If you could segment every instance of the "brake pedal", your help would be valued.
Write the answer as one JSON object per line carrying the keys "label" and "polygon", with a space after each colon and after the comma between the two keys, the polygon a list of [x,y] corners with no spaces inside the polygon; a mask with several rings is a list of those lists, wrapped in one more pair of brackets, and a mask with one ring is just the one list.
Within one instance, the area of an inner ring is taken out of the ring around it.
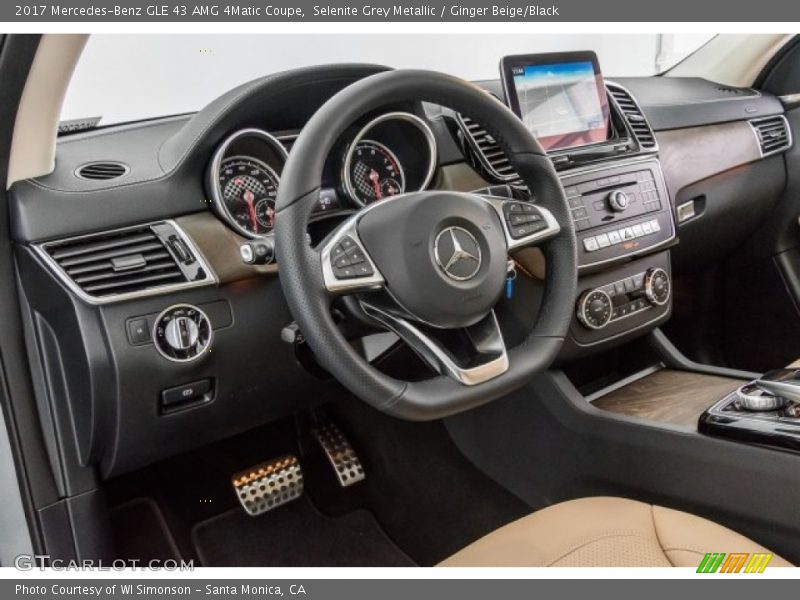
{"label": "brake pedal", "polygon": [[300,497],[304,490],[304,479],[302,469],[297,457],[290,455],[266,462],[234,475],[231,481],[237,496],[244,510],[251,516],[257,516],[276,508]]}
{"label": "brake pedal", "polygon": [[365,471],[359,458],[349,442],[342,432],[333,422],[327,421],[314,428],[314,435],[324,451],[342,487],[347,487],[361,481],[365,478]]}

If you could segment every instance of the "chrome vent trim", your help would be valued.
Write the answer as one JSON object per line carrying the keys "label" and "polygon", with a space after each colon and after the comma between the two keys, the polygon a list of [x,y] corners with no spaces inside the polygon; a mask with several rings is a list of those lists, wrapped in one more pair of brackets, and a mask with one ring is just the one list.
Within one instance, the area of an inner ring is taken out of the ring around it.
{"label": "chrome vent trim", "polygon": [[762,158],[785,151],[791,147],[793,143],[791,129],[787,120],[782,114],[778,116],[768,117],[750,120],[749,123],[753,130],[759,145],[760,152]]}
{"label": "chrome vent trim", "polygon": [[480,124],[468,117],[456,113],[456,121],[467,145],[485,171],[498,183],[517,182],[520,178],[503,151],[494,139]]}
{"label": "chrome vent trim", "polygon": [[654,133],[642,110],[629,90],[619,84],[610,82],[606,82],[606,88],[629,127],[631,132],[637,141],[641,149],[649,151],[655,151],[658,147],[656,138]]}
{"label": "chrome vent trim", "polygon": [[114,179],[127,175],[131,170],[126,164],[116,161],[96,161],[82,165],[75,170],[75,176],[81,179],[102,181]]}
{"label": "chrome vent trim", "polygon": [[201,254],[184,231],[174,221],[168,220],[148,224],[73,237],[34,245],[34,250],[60,280],[76,295],[90,304],[104,304],[168,293],[189,288],[216,284],[216,278]]}

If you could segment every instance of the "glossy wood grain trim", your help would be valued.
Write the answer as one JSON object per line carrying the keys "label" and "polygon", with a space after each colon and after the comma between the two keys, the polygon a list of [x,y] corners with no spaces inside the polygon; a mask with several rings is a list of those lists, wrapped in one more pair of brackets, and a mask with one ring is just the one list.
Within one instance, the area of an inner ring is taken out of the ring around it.
{"label": "glossy wood grain trim", "polygon": [[676,425],[696,430],[699,417],[711,406],[741,385],[743,380],[668,369],[662,369],[652,374],[646,376],[596,399],[592,404],[597,408],[618,414],[645,420]]}
{"label": "glossy wood grain trim", "polygon": [[690,185],[732,169],[761,159],[759,146],[751,125],[746,120],[730,123],[657,132],[661,161],[665,178],[671,197],[676,198],[681,190]]}
{"label": "glossy wood grain trim", "polygon": [[227,227],[215,216],[209,212],[204,212],[184,216],[174,219],[187,234],[204,257],[216,275],[221,284],[265,275],[276,274],[277,268],[276,264],[255,266],[245,264],[241,259],[239,248],[246,240]]}

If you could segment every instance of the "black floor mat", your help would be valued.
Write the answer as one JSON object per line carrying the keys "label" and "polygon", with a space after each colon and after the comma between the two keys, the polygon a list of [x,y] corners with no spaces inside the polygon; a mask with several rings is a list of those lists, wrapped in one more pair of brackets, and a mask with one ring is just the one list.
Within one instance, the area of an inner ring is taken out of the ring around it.
{"label": "black floor mat", "polygon": [[138,498],[116,507],[110,512],[110,519],[116,548],[119,556],[129,560],[137,560],[143,562],[154,560],[178,559],[182,557],[157,505],[153,500],[146,498]]}
{"label": "black floor mat", "polygon": [[229,511],[200,523],[194,528],[192,536],[198,556],[204,566],[223,567],[278,566],[283,567],[300,567],[415,566],[412,560],[391,542],[369,511],[357,510],[335,518],[326,517],[318,512],[307,498],[303,498],[257,517],[251,517],[239,509]]}

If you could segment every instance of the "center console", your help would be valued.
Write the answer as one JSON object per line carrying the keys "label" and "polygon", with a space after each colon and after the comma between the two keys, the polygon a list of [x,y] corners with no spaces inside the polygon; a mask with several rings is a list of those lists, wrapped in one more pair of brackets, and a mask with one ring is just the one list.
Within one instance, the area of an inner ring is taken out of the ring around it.
{"label": "center console", "polygon": [[583,270],[653,251],[670,243],[676,237],[669,198],[659,161],[655,158],[633,161],[625,164],[562,175],[562,182],[570,206],[578,240],[579,265]]}
{"label": "center console", "polygon": [[[673,210],[659,160],[656,138],[639,106],[627,90],[604,81],[596,55],[590,51],[508,56],[501,61],[501,76],[506,103],[537,138],[558,171],[567,199],[576,233],[579,276],[575,313],[562,357],[568,359],[596,349],[597,345],[616,341],[621,342],[657,326],[669,317],[672,290],[669,249],[676,237]],[[477,144],[487,157],[493,152]]]}
{"label": "center console", "polygon": [[578,350],[616,339],[622,340],[663,322],[669,317],[672,289],[668,247],[673,243],[676,235],[672,209],[658,158],[652,157],[606,167],[561,174],[577,236],[579,269],[581,274],[575,316],[571,329],[572,347],[567,349],[565,355],[576,354]]}

